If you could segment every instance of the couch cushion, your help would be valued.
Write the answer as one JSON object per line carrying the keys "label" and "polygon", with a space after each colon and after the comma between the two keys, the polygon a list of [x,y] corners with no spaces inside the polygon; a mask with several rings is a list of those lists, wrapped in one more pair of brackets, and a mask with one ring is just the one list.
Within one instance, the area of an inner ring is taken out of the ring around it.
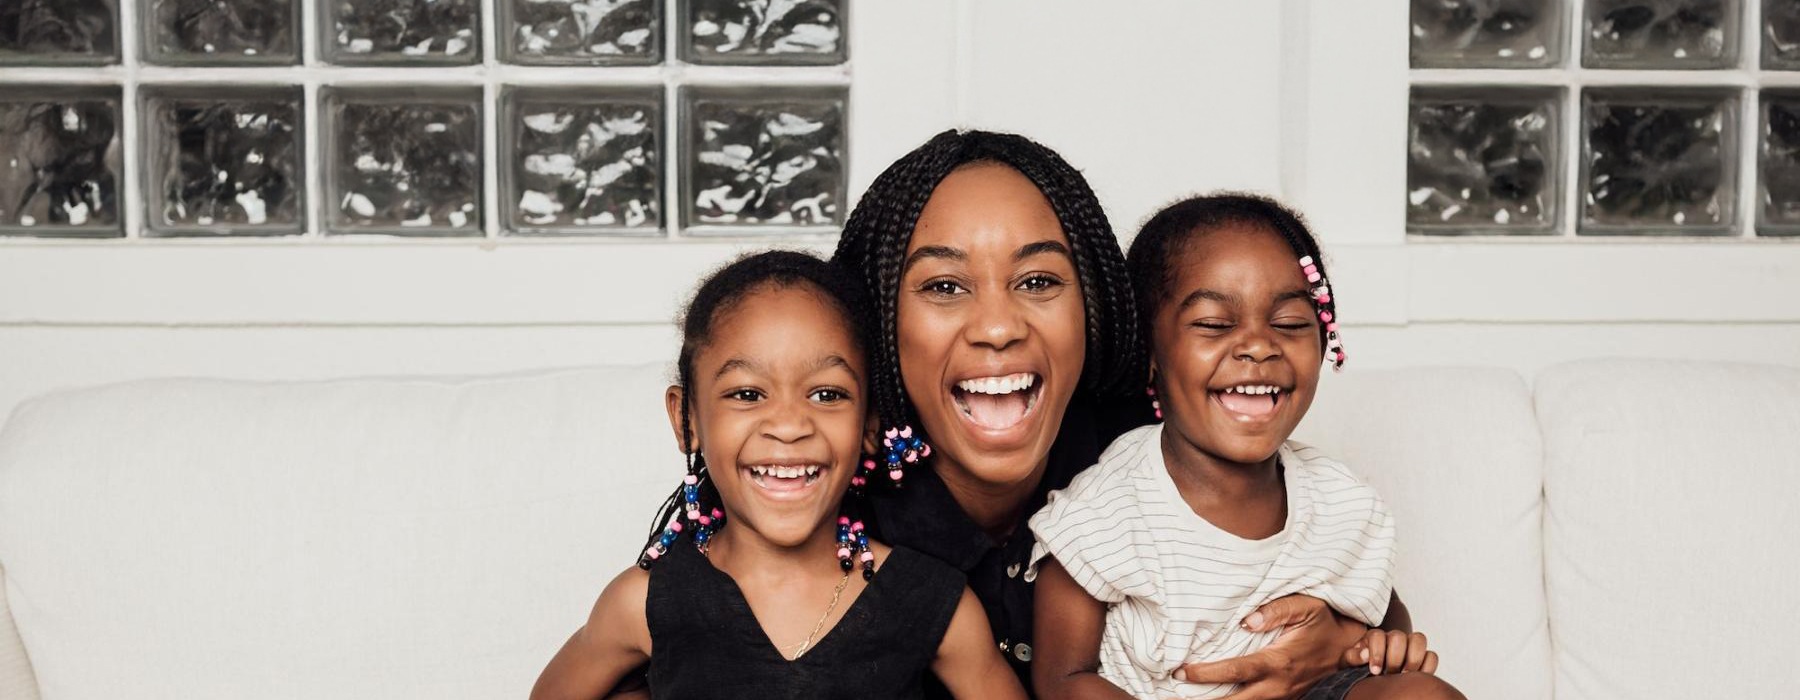
{"label": "couch cushion", "polygon": [[1324,449],[1366,477],[1385,496],[1398,524],[1397,590],[1410,609],[1415,625],[1442,655],[1441,675],[1472,698],[1544,699],[1551,696],[1550,651],[1541,563],[1541,449],[1529,393],[1520,377],[1511,371],[1484,369],[1413,369],[1393,371],[1350,371],[1324,378],[1314,406],[1295,437]]}
{"label": "couch cushion", "polygon": [[1558,699],[1678,697],[1792,697],[1794,684],[1785,671],[1800,643],[1800,605],[1790,586],[1800,572],[1794,553],[1800,534],[1800,461],[1793,446],[1800,433],[1800,368],[1618,359],[1552,367],[1539,376],[1536,395],[1546,448],[1547,570],[1557,666],[1556,688]]}
{"label": "couch cushion", "polygon": [[665,367],[635,366],[462,380],[399,379],[276,384],[189,380],[151,381],[52,395],[21,406],[0,436],[0,550],[10,604],[46,699],[120,698],[522,698],[553,651],[582,621],[605,581],[634,562],[656,507],[676,484],[682,467],[662,406]]}

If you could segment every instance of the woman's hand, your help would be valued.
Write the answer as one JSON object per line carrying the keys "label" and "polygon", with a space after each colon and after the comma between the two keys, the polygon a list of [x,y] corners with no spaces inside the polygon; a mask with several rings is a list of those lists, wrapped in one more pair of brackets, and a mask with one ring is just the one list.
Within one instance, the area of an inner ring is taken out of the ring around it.
{"label": "woman's hand", "polygon": [[1246,629],[1257,632],[1286,628],[1276,640],[1255,653],[1221,661],[1189,664],[1176,672],[1177,679],[1190,683],[1241,684],[1242,688],[1228,697],[1234,700],[1278,700],[1297,697],[1326,676],[1340,669],[1350,648],[1362,641],[1369,627],[1334,613],[1324,601],[1302,595],[1292,595],[1269,602],[1245,620]]}

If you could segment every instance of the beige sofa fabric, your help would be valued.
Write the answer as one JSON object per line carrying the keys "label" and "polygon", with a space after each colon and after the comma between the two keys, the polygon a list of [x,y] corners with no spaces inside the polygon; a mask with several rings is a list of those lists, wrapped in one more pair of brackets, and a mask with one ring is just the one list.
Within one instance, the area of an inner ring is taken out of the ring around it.
{"label": "beige sofa fabric", "polygon": [[7,597],[4,567],[0,567],[0,698],[11,700],[39,700],[35,676],[13,620]]}

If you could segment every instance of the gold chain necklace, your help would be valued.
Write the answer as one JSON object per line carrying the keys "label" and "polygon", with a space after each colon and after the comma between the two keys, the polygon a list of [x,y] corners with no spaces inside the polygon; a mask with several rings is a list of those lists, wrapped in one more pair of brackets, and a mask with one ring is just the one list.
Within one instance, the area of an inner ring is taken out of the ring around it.
{"label": "gold chain necklace", "polygon": [[815,624],[814,628],[798,646],[792,660],[799,660],[812,646],[815,639],[837,605],[849,579],[850,573],[847,569],[836,586],[831,600],[825,611]]}

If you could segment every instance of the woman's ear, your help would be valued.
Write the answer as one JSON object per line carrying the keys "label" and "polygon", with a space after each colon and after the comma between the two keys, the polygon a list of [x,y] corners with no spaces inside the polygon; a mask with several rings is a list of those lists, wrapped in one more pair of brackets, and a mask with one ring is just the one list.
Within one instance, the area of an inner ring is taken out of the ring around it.
{"label": "woman's ear", "polygon": [[684,391],[680,385],[670,385],[665,391],[665,403],[671,427],[679,448],[684,455],[694,453],[697,449],[698,438],[695,423],[690,415],[688,422],[689,428],[688,435],[683,435],[683,413],[682,408]]}

